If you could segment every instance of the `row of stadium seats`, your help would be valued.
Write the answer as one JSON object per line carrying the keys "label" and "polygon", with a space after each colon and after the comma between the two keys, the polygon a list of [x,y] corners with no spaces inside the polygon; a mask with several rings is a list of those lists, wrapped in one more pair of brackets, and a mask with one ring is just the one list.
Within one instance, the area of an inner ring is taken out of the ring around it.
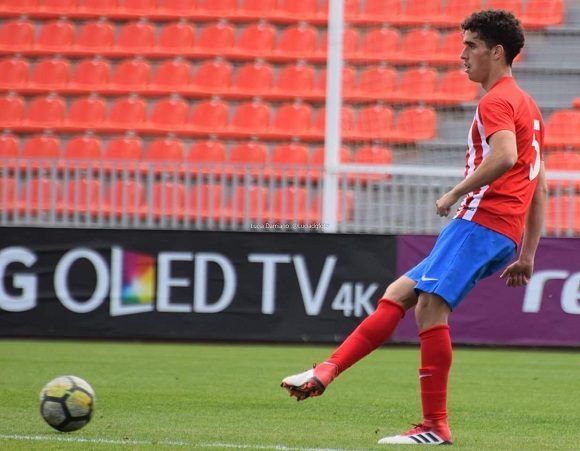
{"label": "row of stadium seats", "polygon": [[[206,97],[214,95],[237,99],[258,96],[268,100],[289,100],[296,97],[324,102],[326,97],[326,69],[322,69],[317,73],[312,65],[302,62],[282,66],[275,77],[275,68],[266,62],[260,61],[244,64],[234,71],[234,66],[220,58],[203,62],[194,69],[190,63],[182,59],[166,60],[157,65],[154,74],[150,63],[140,58],[124,60],[118,63],[113,71],[109,62],[100,58],[91,58],[80,61],[73,71],[69,60],[58,57],[39,59],[32,70],[27,59],[16,56],[0,59],[0,91],[15,91],[28,94],[36,94],[48,91],[54,91],[65,94],[78,94],[96,92],[105,95],[117,95],[135,92],[145,96],[156,96],[177,92],[187,97]],[[386,65],[378,65],[362,69],[358,78],[356,69],[348,66],[344,68],[342,77],[344,98],[347,102],[377,100],[398,103],[420,102],[449,105],[476,99],[478,90],[477,84],[470,82],[463,71],[454,69],[446,71],[440,76],[438,71],[432,68],[415,68],[400,72]]]}
{"label": "row of stadium seats", "polygon": [[[256,99],[238,104],[235,109],[218,97],[193,103],[191,107],[187,101],[177,95],[159,99],[152,105],[149,114],[147,101],[134,94],[118,98],[109,102],[108,109],[106,99],[93,95],[75,99],[67,110],[65,99],[53,93],[33,98],[26,104],[25,99],[13,92],[0,97],[0,128],[26,133],[49,129],[63,133],[91,130],[101,133],[122,133],[127,130],[133,130],[145,135],[157,135],[172,132],[182,136],[205,136],[214,134],[235,139],[257,136],[277,140],[295,137],[311,141],[323,141],[325,129],[325,108],[319,108],[316,116],[312,105],[298,101],[279,105],[274,112],[273,105]],[[356,115],[353,108],[346,106],[342,108],[342,127],[344,140],[375,139],[403,143],[431,139],[436,135],[437,117],[435,110],[429,107],[406,107],[399,113],[395,122],[395,112],[391,107],[378,103],[361,108]]]}
{"label": "row of stadium seats", "polygon": [[[135,180],[117,180],[103,183],[96,179],[71,179],[65,182],[44,177],[30,179],[26,181],[6,177],[0,179],[0,203],[2,214],[33,215],[54,211],[56,215],[76,214],[128,216],[153,217],[167,216],[193,220],[198,219],[254,220],[263,219],[278,221],[319,222],[321,218],[321,197],[319,191],[309,191],[305,188],[293,186],[275,188],[273,192],[269,187],[240,185],[230,190],[225,190],[221,185],[205,183],[199,184],[188,184],[171,182],[153,182],[149,193],[146,184]],[[352,219],[353,211],[353,192],[340,191],[338,220]]]}
{"label": "row of stadium seats", "polygon": [[580,109],[564,109],[553,112],[546,122],[546,127],[547,133],[545,142],[545,146],[549,148],[565,148],[580,149],[580,136],[578,132],[580,129]]}
{"label": "row of stadium seats", "polygon": [[[233,21],[244,21],[265,18],[273,21],[285,23],[301,20],[324,24],[327,20],[328,1],[308,0],[108,0],[4,0],[0,6],[0,16],[10,16],[18,14],[26,14],[38,17],[70,16],[79,18],[101,16],[122,19],[148,16],[151,20],[169,20],[179,17],[187,17],[197,20],[206,20],[224,16]],[[345,0],[345,16],[348,21],[364,24],[375,23],[387,23],[402,25],[434,24],[438,26],[456,26],[471,12],[486,8],[507,9],[521,17],[525,26],[529,28],[538,28],[562,23],[564,6],[561,0],[406,0]]]}
{"label": "row of stadium seats", "polygon": [[[156,173],[164,171],[175,172],[175,167],[180,173],[207,174],[244,175],[248,173],[265,177],[292,179],[296,177],[315,181],[321,176],[321,168],[324,162],[324,146],[319,146],[312,150],[300,143],[285,143],[276,145],[271,149],[264,143],[258,141],[238,142],[228,150],[223,142],[216,140],[204,140],[193,142],[186,151],[185,142],[174,138],[162,138],[151,140],[146,147],[140,138],[133,136],[112,138],[105,147],[99,137],[91,135],[73,136],[64,146],[56,136],[48,134],[29,136],[21,146],[17,136],[4,132],[0,137],[0,156],[4,168],[11,169],[19,168],[49,169],[54,165],[58,170],[86,168],[126,171],[132,173],[136,171],[148,172],[152,170]],[[340,148],[340,159],[342,163],[376,164],[387,165],[392,163],[392,153],[388,147],[377,145],[364,145],[352,152],[346,145]]]}
{"label": "row of stadium seats", "polygon": [[[145,184],[136,180],[115,180],[103,183],[96,179],[78,178],[61,181],[45,177],[29,179],[25,181],[4,176],[0,181],[0,215],[34,216],[52,212],[57,215],[130,216],[143,219],[149,216],[157,219],[164,216],[179,219],[200,220],[260,220],[317,222],[321,220],[321,201],[319,192],[296,186],[279,187],[272,190],[268,187],[253,185],[238,185],[234,188],[226,189],[219,184],[201,183],[152,182],[148,191]],[[580,195],[551,197],[548,202],[546,228],[548,234],[570,231],[575,234],[580,233]],[[339,191],[339,221],[353,219],[354,196],[352,191]]]}
{"label": "row of stadium seats", "polygon": [[[300,58],[323,63],[326,59],[327,45],[327,33],[323,33],[319,40],[317,28],[303,23],[278,30],[273,25],[262,21],[246,25],[237,33],[233,26],[224,21],[203,25],[197,37],[194,25],[184,22],[172,22],[157,30],[154,25],[144,20],[119,25],[116,30],[114,24],[105,20],[89,21],[76,28],[74,23],[63,19],[43,22],[36,37],[35,23],[26,18],[4,22],[0,28],[0,54],[19,53],[29,55],[61,54],[78,57],[96,54],[117,58],[138,54],[153,58],[163,58],[174,56],[193,58],[206,58],[213,55],[222,55],[234,60],[247,60],[259,57],[274,61],[294,60]],[[430,27],[412,29],[403,34],[397,29],[384,26],[367,29],[363,37],[355,28],[347,28],[344,35],[344,56],[352,62],[389,61],[399,64],[410,64],[421,62],[436,64],[458,64],[462,45],[462,35],[456,31],[444,33]]]}

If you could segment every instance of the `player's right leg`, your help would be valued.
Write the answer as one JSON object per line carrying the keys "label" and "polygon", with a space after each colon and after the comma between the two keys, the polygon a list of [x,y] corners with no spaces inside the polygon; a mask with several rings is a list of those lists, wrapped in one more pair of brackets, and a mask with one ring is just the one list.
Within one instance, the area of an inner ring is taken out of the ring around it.
{"label": "player's right leg", "polygon": [[407,310],[414,306],[417,302],[417,296],[414,289],[416,282],[406,276],[402,276],[390,285],[379,302],[376,310],[363,321],[344,341],[327,360],[304,372],[289,376],[283,379],[281,386],[286,389],[291,397],[295,397],[299,401],[311,397],[320,396],[331,382],[341,373],[387,341],[390,337]]}

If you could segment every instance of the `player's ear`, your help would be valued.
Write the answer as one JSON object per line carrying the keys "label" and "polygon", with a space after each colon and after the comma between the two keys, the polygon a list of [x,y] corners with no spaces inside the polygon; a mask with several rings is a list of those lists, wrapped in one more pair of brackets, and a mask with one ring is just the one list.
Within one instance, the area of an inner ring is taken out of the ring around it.
{"label": "player's ear", "polygon": [[493,58],[498,60],[501,59],[503,56],[505,59],[505,51],[504,47],[500,44],[498,44],[494,46],[492,50],[492,56],[495,57]]}

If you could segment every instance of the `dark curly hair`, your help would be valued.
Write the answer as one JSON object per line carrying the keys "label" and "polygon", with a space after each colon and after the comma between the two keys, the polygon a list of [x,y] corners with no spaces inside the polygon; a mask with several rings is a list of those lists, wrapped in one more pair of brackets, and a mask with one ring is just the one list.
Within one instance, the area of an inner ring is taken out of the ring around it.
{"label": "dark curly hair", "polygon": [[523,27],[519,21],[512,13],[507,11],[490,9],[473,13],[463,21],[460,28],[464,31],[468,30],[478,34],[479,39],[483,40],[488,48],[490,49],[496,45],[502,45],[505,51],[506,63],[511,66],[513,60],[524,46],[525,40]]}

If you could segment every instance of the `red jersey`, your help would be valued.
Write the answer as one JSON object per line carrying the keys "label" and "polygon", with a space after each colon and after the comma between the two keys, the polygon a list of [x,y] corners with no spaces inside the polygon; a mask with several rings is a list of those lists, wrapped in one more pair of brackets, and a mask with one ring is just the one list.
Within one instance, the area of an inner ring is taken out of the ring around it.
{"label": "red jersey", "polygon": [[465,177],[470,176],[491,151],[488,141],[493,134],[501,130],[510,130],[516,134],[518,160],[513,167],[492,183],[468,193],[461,204],[455,217],[472,221],[507,236],[519,246],[524,230],[526,215],[534,193],[540,168],[544,138],[544,123],[540,112],[534,100],[520,88],[512,77],[506,76],[499,79],[479,102],[468,136]]}

